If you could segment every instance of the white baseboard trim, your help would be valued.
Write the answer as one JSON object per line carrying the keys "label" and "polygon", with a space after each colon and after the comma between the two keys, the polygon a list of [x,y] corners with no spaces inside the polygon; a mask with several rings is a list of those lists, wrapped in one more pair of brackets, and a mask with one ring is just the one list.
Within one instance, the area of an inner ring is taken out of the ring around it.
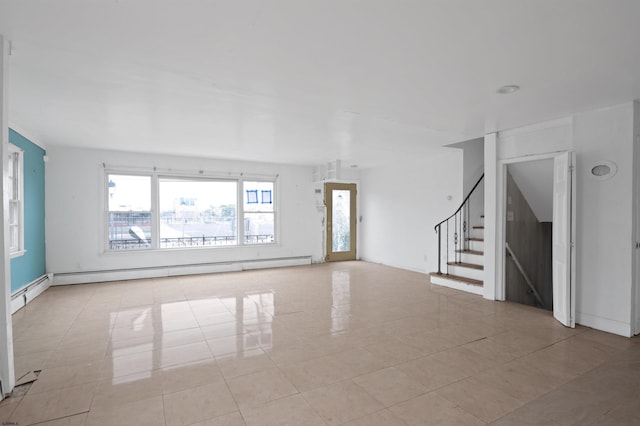
{"label": "white baseboard trim", "polygon": [[163,277],[228,272],[235,272],[245,270],[261,269],[307,265],[311,265],[311,256],[302,256],[298,257],[239,261],[232,262],[166,266],[142,268],[64,273],[56,273],[51,284],[55,286],[59,285],[82,284],[101,282]]}
{"label": "white baseboard trim", "polygon": [[367,257],[360,257],[361,261],[378,264],[390,267],[404,270],[418,273],[428,275],[427,269],[422,269],[400,264],[384,262],[380,261],[380,260]]}
{"label": "white baseboard trim", "polygon": [[26,305],[50,287],[53,280],[53,274],[46,274],[39,277],[16,292],[11,297],[11,313],[13,314]]}
{"label": "white baseboard trim", "polygon": [[576,323],[585,326],[602,331],[619,335],[626,337],[631,337],[633,336],[631,328],[631,324],[625,323],[610,319],[584,313],[576,312]]}

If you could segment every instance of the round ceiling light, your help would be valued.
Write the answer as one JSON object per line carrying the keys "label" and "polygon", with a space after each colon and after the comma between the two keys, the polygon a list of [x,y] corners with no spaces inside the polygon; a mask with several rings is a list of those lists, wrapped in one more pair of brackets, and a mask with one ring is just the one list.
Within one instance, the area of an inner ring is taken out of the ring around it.
{"label": "round ceiling light", "polygon": [[506,85],[497,89],[497,93],[500,94],[510,94],[514,93],[520,89],[520,86],[516,85]]}

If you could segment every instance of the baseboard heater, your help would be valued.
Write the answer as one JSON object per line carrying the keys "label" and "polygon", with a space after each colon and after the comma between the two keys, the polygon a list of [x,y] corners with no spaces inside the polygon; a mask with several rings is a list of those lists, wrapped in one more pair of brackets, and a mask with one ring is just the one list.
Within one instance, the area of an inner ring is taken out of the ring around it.
{"label": "baseboard heater", "polygon": [[311,265],[311,256],[295,257],[253,260],[211,263],[152,267],[120,269],[116,270],[89,271],[65,273],[55,273],[51,285],[84,284],[88,283],[164,277],[225,272],[236,272],[246,270],[274,268],[292,266]]}
{"label": "baseboard heater", "polygon": [[13,314],[38,296],[50,286],[52,281],[52,274],[45,274],[25,286],[11,295],[11,313]]}

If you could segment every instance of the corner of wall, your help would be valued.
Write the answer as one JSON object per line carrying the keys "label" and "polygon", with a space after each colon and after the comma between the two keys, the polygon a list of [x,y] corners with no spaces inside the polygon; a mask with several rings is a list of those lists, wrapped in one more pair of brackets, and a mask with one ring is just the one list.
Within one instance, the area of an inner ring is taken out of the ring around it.
{"label": "corner of wall", "polygon": [[484,186],[484,213],[485,217],[484,224],[484,254],[485,258],[484,269],[484,298],[491,300],[501,300],[497,289],[501,289],[501,282],[498,282],[498,278],[497,274],[500,269],[496,243],[498,239],[498,223],[496,213],[497,204],[499,197],[497,183],[498,164],[497,161],[497,134],[493,133],[485,136],[484,147],[484,165],[485,169]]}

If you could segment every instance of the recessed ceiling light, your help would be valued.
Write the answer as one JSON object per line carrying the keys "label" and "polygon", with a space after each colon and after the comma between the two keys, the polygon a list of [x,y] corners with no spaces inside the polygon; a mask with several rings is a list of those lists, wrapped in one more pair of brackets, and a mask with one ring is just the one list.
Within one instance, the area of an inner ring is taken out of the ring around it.
{"label": "recessed ceiling light", "polygon": [[514,93],[520,89],[520,86],[516,85],[506,85],[497,89],[497,93],[500,94],[510,94]]}

